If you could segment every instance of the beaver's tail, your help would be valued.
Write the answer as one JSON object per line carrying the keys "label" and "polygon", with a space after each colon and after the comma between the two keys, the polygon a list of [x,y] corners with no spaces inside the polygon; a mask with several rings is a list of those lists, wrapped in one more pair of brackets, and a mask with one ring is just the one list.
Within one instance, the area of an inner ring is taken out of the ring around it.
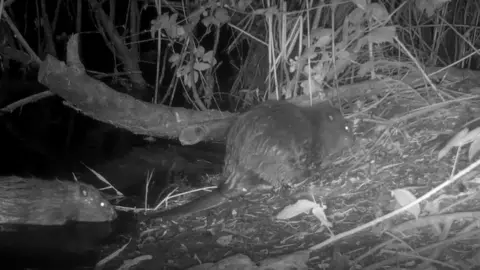
{"label": "beaver's tail", "polygon": [[139,214],[139,220],[146,220],[154,218],[159,218],[183,216],[192,214],[219,206],[230,200],[246,194],[253,189],[256,189],[255,184],[258,185],[258,183],[252,183],[253,179],[256,179],[251,172],[244,172],[234,171],[215,189],[211,192],[197,198],[190,202],[175,208],[161,212],[148,212],[145,214]]}
{"label": "beaver's tail", "polygon": [[154,218],[160,218],[171,217],[184,216],[196,213],[201,211],[210,209],[221,205],[230,200],[222,194],[218,188],[216,188],[211,192],[193,200],[185,204],[165,211],[159,212],[148,212],[144,215],[145,214],[139,214],[139,220],[148,220]]}

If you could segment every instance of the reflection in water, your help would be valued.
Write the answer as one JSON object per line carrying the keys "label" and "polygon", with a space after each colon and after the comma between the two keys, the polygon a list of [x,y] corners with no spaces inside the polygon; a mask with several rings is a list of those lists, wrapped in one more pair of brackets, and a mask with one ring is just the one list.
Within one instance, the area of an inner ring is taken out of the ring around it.
{"label": "reflection in water", "polygon": [[28,268],[35,269],[87,269],[91,267],[100,260],[98,252],[103,240],[109,236],[112,231],[112,223],[70,223],[64,226],[44,226],[22,225],[0,225],[0,259],[3,266],[8,265],[10,269],[24,269]]}

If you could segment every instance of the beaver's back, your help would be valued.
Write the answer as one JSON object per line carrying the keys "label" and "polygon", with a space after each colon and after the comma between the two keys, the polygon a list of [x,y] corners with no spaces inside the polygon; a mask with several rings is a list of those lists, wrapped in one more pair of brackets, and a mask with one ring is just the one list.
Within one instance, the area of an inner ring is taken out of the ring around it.
{"label": "beaver's back", "polygon": [[299,107],[289,103],[276,102],[262,104],[239,116],[230,128],[227,136],[224,174],[227,178],[225,185],[234,186],[231,181],[235,181],[236,175],[250,174],[249,180],[253,183],[236,183],[237,186],[251,186],[259,184],[262,180],[273,186],[278,187],[290,183],[304,174],[310,157],[310,150],[313,144],[312,126],[308,119],[301,111]]}
{"label": "beaver's back", "polygon": [[326,154],[332,153],[353,144],[353,137],[341,112],[327,104],[320,104],[310,108],[304,108],[285,102],[268,102],[257,106],[239,116],[232,124],[227,133],[225,162],[223,172],[223,180],[215,190],[183,205],[166,211],[149,213],[147,218],[162,217],[172,217],[182,215],[186,215],[216,207],[233,198],[252,192],[262,190],[268,186],[279,187],[292,184],[308,176],[314,162],[320,163]]}
{"label": "beaver's back", "polygon": [[48,225],[63,225],[68,221],[91,222],[99,222],[110,221],[116,218],[116,213],[112,205],[101,195],[99,191],[92,186],[83,183],[67,181],[50,181],[33,178],[26,179],[15,176],[8,176],[10,177],[0,178],[0,223],[17,224]]}
{"label": "beaver's back", "polygon": [[316,105],[312,107],[300,107],[287,102],[266,102],[239,116],[230,128],[227,136],[224,174],[227,179],[222,185],[224,189],[238,189],[244,187],[248,189],[265,181],[269,184],[276,187],[290,184],[308,175],[312,162],[321,162],[325,155],[336,152],[353,144],[353,136],[348,129],[348,125],[340,111],[325,103]]}

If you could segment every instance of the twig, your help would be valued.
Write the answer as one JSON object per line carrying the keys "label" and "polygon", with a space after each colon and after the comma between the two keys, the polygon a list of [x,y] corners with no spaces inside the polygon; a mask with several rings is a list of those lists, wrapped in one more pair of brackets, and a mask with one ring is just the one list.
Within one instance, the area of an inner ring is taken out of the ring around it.
{"label": "twig", "polygon": [[14,32],[15,36],[19,41],[32,58],[37,64],[40,64],[41,62],[40,58],[35,53],[28,44],[26,40],[24,39],[22,35],[19,31],[6,12],[3,12],[2,14],[5,20],[10,27],[13,32]]}
{"label": "twig", "polygon": [[460,269],[456,267],[441,261],[432,259],[427,257],[415,255],[404,252],[397,252],[384,250],[383,252],[385,253],[396,254],[397,256],[404,257],[408,259],[414,258],[417,259],[421,259],[421,260],[429,262],[434,263],[450,268],[455,269]]}
{"label": "twig", "polygon": [[[417,254],[421,254],[439,247],[447,245],[457,241],[474,238],[473,237],[480,233],[480,229],[475,231],[471,231],[466,233],[460,234],[450,238],[443,241],[440,241],[424,247],[416,249],[415,251]],[[378,269],[383,266],[393,263],[397,263],[408,260],[412,260],[411,259],[410,257],[393,257],[383,261],[370,265],[361,269],[365,269],[369,270]]]}
{"label": "twig", "polygon": [[418,219],[412,220],[407,221],[396,226],[390,229],[390,231],[395,232],[401,232],[412,229],[420,227],[424,227],[429,225],[438,223],[442,222],[446,222],[449,220],[459,220],[467,218],[474,219],[480,219],[480,211],[473,212],[459,212],[446,214],[442,214],[422,217]]}
{"label": "twig", "polygon": [[3,13],[4,5],[4,0],[0,0],[0,19],[2,14]]}
{"label": "twig", "polygon": [[49,91],[43,91],[45,92],[38,93],[22,99],[8,105],[1,109],[0,108],[0,112],[9,113],[10,113],[17,108],[27,104],[35,102],[41,99],[55,95],[55,94]]}
{"label": "twig", "polygon": [[146,210],[148,207],[148,195],[149,185],[153,176],[155,169],[154,169],[150,172],[151,171],[147,171],[147,176],[145,190],[145,197],[144,206]]}
{"label": "twig", "polygon": [[167,195],[154,209],[154,211],[158,210],[159,207],[163,204],[170,199],[192,193],[199,191],[208,191],[212,189],[216,188],[216,186],[209,186],[211,187],[206,187],[192,190],[174,195],[170,195],[176,191],[176,189]]}
{"label": "twig", "polygon": [[[0,14],[5,20],[10,27],[16,37],[30,56],[37,64],[41,64],[41,60],[32,49],[19,31],[6,12],[4,10]],[[31,96],[15,102],[9,105],[0,110],[0,111],[5,112],[11,112],[16,108],[31,102],[34,102],[47,97],[55,95],[55,94],[49,91],[45,91]],[[7,6],[9,5],[9,2],[6,2]]]}

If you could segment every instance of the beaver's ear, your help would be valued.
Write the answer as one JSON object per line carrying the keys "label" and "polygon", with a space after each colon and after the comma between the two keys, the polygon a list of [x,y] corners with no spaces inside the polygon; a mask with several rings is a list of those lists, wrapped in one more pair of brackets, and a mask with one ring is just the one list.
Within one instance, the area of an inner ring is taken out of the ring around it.
{"label": "beaver's ear", "polygon": [[334,122],[335,120],[334,116],[332,114],[328,114],[327,116],[330,122]]}
{"label": "beaver's ear", "polygon": [[79,185],[80,194],[81,196],[86,198],[87,197],[89,196],[89,193],[87,188],[83,185]]}

